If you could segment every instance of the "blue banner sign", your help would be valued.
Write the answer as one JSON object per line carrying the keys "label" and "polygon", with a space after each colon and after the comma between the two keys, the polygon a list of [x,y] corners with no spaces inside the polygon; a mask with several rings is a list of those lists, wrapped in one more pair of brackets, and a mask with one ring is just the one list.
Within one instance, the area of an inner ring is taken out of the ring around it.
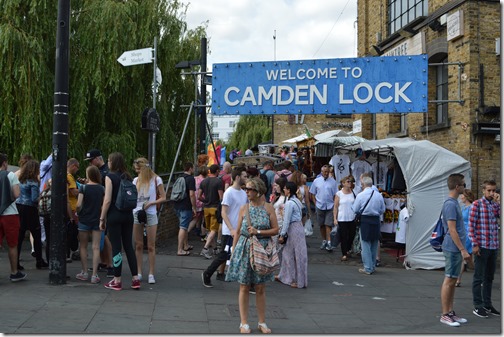
{"label": "blue banner sign", "polygon": [[355,114],[378,113],[422,113],[427,111],[428,65],[426,54],[413,56],[400,56],[330,59],[242,63],[214,64],[212,72],[212,112],[216,115],[265,114]]}

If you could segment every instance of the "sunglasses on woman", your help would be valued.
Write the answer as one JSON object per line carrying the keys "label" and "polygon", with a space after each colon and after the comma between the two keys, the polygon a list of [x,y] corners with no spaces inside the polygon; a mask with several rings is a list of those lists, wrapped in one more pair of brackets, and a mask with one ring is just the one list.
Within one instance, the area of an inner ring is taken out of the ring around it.
{"label": "sunglasses on woman", "polygon": [[243,189],[247,192],[254,191],[254,192],[258,192],[257,189],[246,187]]}

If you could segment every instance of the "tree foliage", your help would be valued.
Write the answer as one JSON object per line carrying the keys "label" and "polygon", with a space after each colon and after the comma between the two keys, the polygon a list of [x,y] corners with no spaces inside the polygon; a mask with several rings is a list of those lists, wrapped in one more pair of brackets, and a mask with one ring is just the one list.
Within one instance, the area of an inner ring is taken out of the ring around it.
{"label": "tree foliage", "polygon": [[[122,152],[130,162],[136,156],[147,156],[148,133],[141,129],[141,114],[144,109],[152,106],[153,64],[124,67],[115,60],[126,50],[153,47],[154,37],[158,36],[157,63],[162,73],[163,81],[159,88],[156,107],[160,117],[160,130],[156,136],[156,171],[167,172],[172,164],[188,110],[180,107],[194,100],[194,77],[180,77],[180,69],[175,69],[175,64],[183,60],[200,59],[200,39],[206,35],[206,25],[189,30],[184,19],[189,6],[174,0],[151,0],[147,1],[117,0],[71,0],[70,46],[70,92],[68,157],[84,158],[85,152],[91,148],[99,148],[106,154],[116,151]],[[0,150],[7,152],[11,161],[16,162],[21,153],[29,153],[39,159],[46,158],[52,147],[53,102],[57,12],[58,0],[37,1],[3,0],[0,4],[0,87],[2,94],[0,101]],[[187,135],[194,134],[194,120],[189,123],[185,141],[182,148],[181,161],[192,160],[193,145]]]}
{"label": "tree foliage", "polygon": [[271,140],[271,136],[272,132],[271,128],[268,124],[268,118],[263,116],[241,116],[237,123],[234,131],[228,143],[229,149],[239,148],[243,154],[245,150],[256,146],[260,143]]}

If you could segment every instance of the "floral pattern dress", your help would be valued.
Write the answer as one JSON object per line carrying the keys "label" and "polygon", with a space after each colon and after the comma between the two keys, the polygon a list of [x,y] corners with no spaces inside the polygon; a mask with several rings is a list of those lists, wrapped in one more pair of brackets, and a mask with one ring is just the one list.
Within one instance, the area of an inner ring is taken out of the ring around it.
{"label": "floral pattern dress", "polygon": [[[237,281],[241,284],[260,284],[265,282],[274,280],[274,274],[259,275],[254,272],[251,267],[249,258],[250,246],[249,234],[247,229],[248,225],[247,216],[244,216],[241,227],[240,235],[237,243],[230,260],[230,265],[227,273],[226,274],[226,281]],[[268,214],[264,206],[253,206],[248,203],[251,222],[253,227],[260,230],[266,230],[271,228]],[[260,242],[265,248],[267,245],[270,237],[264,237],[258,236]]]}

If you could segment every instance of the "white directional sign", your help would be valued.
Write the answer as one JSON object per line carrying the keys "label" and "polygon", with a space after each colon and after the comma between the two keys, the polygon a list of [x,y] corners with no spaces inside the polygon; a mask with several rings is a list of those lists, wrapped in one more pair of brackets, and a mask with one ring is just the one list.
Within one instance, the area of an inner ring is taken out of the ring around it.
{"label": "white directional sign", "polygon": [[150,48],[145,48],[141,49],[126,51],[116,60],[122,65],[125,66],[129,66],[150,63],[152,63],[153,59],[152,50],[154,49]]}

